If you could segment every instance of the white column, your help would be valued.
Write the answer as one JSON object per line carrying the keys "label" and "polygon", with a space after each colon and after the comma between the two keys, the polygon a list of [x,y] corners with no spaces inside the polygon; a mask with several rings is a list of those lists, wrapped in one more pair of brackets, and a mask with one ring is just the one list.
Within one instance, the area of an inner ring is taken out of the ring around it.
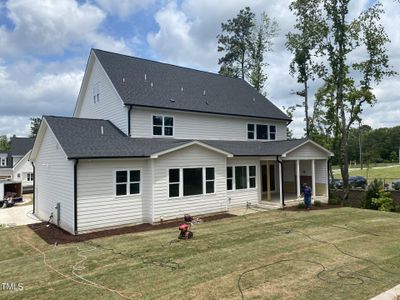
{"label": "white column", "polygon": [[312,196],[314,197],[316,196],[316,192],[315,187],[316,189],[315,174],[315,160],[313,160],[311,161],[312,169]]}
{"label": "white column", "polygon": [[296,175],[297,181],[296,179],[297,183],[297,197],[300,197],[301,192],[300,181],[300,161],[298,160],[296,160]]}
{"label": "white column", "polygon": [[283,207],[283,190],[282,173],[282,164],[280,163],[278,163],[279,167],[279,180],[280,196],[280,202],[282,209]]}

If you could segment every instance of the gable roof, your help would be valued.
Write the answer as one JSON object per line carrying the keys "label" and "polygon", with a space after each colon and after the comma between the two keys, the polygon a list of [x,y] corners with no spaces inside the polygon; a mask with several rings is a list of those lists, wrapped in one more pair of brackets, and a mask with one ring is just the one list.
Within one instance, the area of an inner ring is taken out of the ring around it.
{"label": "gable roof", "polygon": [[125,105],[148,107],[217,114],[262,118],[282,120],[289,122],[292,120],[278,108],[245,81],[238,78],[232,78],[216,74],[154,61],[93,49],[93,52],[98,59]]}
{"label": "gable roof", "polygon": [[9,152],[11,156],[23,156],[27,153],[32,149],[34,144],[35,138],[19,137],[11,137],[10,140],[11,148],[10,152]]}
{"label": "gable roof", "polygon": [[197,145],[220,153],[229,157],[234,156],[271,156],[282,155],[308,142],[313,142],[305,139],[266,142],[256,141],[232,141],[210,140],[182,140],[166,138],[133,138],[129,137],[121,131],[111,122],[107,120],[64,117],[44,116],[43,126],[49,126],[66,155],[68,159],[125,158],[143,157],[156,158],[161,155],[193,145]]}

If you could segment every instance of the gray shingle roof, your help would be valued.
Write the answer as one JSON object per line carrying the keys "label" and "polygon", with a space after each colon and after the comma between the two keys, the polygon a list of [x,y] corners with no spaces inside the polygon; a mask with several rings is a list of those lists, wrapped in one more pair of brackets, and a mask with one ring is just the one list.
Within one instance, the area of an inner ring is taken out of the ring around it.
{"label": "gray shingle roof", "polygon": [[10,142],[11,146],[10,155],[21,155],[21,156],[25,155],[28,151],[32,149],[34,144],[35,138],[19,137],[11,137]]}
{"label": "gray shingle roof", "polygon": [[[194,140],[181,140],[165,138],[133,138],[129,137],[119,130],[114,124],[107,120],[76,118],[45,116],[45,119],[61,145],[68,158],[72,159],[77,158],[110,158],[133,157],[148,157],[154,154],[192,142]],[[248,141],[229,141],[201,140],[199,141],[211,146],[232,154],[235,156],[257,156],[280,155],[304,142],[306,140],[295,140],[268,142]]]}
{"label": "gray shingle roof", "polygon": [[126,105],[131,105],[200,112],[241,116],[276,119],[290,121],[289,117],[242,79],[226,77],[216,74],[187,68],[123,55],[95,49],[93,51],[111,80],[121,98]]}

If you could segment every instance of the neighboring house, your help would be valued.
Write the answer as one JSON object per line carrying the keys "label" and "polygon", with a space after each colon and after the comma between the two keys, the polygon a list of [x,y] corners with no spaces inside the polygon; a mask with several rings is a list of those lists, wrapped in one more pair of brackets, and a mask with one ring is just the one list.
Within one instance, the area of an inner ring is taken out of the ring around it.
{"label": "neighboring house", "polygon": [[243,80],[230,78],[215,74],[93,49],[90,54],[73,118],[44,116],[30,157],[35,169],[35,189],[34,213],[45,221],[52,217],[53,222],[72,234],[130,224],[149,223],[180,217],[185,213],[196,215],[223,212],[234,206],[244,206],[248,203],[278,203],[283,206],[285,199],[295,199],[301,194],[301,183],[309,183],[312,187],[314,199],[328,200],[328,160],[333,154],[311,140],[286,140],[286,127],[291,122],[290,118]]}
{"label": "neighboring house", "polygon": [[11,150],[6,153],[0,153],[0,178],[8,178],[22,183],[23,190],[27,190],[33,187],[33,168],[31,163],[28,159],[32,148],[34,143],[34,138],[18,137],[13,136],[10,140]]}

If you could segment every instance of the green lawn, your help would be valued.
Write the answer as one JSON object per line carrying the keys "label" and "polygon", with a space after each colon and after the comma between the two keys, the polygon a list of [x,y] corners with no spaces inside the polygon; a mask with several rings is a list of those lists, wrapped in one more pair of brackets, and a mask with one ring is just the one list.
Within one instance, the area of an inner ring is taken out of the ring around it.
{"label": "green lawn", "polygon": [[[369,169],[365,167],[364,167],[362,171],[359,167],[354,168],[350,168],[350,176],[357,176],[355,175],[363,176],[369,179],[369,180],[373,180],[375,178],[385,179],[383,178],[392,179],[400,179],[400,165],[396,164],[392,164],[390,165],[379,165],[376,167],[370,167]],[[334,173],[335,177],[340,177],[340,170],[338,169],[334,169]]]}
{"label": "green lawn", "polygon": [[[263,212],[194,225],[195,240],[170,243],[177,235],[177,228],[108,237],[80,243],[54,246],[47,244],[28,228],[0,229],[0,282],[23,283],[24,291],[0,291],[0,298],[17,299],[144,299],[241,299],[241,294],[238,287],[238,279],[245,299],[367,299],[400,283],[400,214],[348,208],[336,208],[327,210],[304,212],[287,212],[277,211]],[[72,274],[74,266],[81,279]],[[45,253],[47,267],[41,253]]]}

